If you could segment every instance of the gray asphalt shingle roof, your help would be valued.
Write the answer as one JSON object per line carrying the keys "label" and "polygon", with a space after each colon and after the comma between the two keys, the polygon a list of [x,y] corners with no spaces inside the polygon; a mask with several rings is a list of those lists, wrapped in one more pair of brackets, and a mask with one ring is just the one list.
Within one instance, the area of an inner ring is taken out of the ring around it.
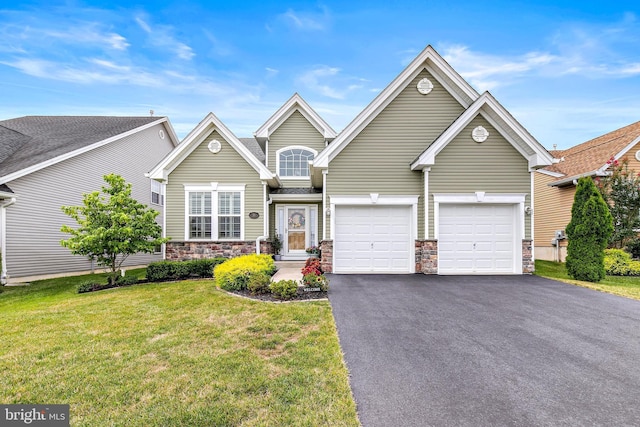
{"label": "gray asphalt shingle roof", "polygon": [[263,148],[258,142],[255,138],[238,138],[243,145],[248,148],[255,157],[264,164],[266,159],[265,153]]}
{"label": "gray asphalt shingle roof", "polygon": [[98,116],[27,116],[0,121],[0,176],[5,176],[56,157],[140,127],[158,120],[163,117],[120,117]]}

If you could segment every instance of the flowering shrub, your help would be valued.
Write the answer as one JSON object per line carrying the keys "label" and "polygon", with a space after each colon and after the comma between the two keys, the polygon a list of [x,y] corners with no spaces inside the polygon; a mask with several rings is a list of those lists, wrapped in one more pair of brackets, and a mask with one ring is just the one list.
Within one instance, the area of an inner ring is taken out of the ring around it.
{"label": "flowering shrub", "polygon": [[608,206],[613,219],[614,231],[608,243],[610,247],[623,248],[632,240],[637,237],[637,230],[640,226],[640,217],[638,213],[640,209],[640,177],[629,167],[627,159],[617,160],[612,156],[607,162],[607,169],[610,175],[596,178],[595,182],[598,189]]}
{"label": "flowering shrub", "polygon": [[308,258],[305,263],[305,265],[302,269],[301,271],[303,276],[310,274],[318,275],[318,276],[322,274],[322,272],[320,264],[320,260],[317,258]]}
{"label": "flowering shrub", "polygon": [[270,255],[260,254],[252,254],[233,258],[214,267],[214,275],[216,284],[219,288],[230,291],[246,289],[252,275],[263,274],[271,276],[275,273],[275,263]]}
{"label": "flowering shrub", "polygon": [[317,246],[313,246],[306,248],[305,251],[310,254],[319,255],[321,252],[320,248]]}
{"label": "flowering shrub", "polygon": [[314,288],[320,288],[320,290],[326,292],[328,289],[329,282],[326,276],[322,274],[318,275],[312,274],[308,274],[303,276],[302,282],[305,287]]}

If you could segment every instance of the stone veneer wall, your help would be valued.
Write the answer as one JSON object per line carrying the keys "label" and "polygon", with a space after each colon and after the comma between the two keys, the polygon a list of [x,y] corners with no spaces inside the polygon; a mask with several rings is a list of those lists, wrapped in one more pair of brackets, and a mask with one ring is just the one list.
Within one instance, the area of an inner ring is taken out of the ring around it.
{"label": "stone veneer wall", "polygon": [[438,270],[438,244],[437,240],[415,240],[415,273],[432,274],[437,274]]}
{"label": "stone veneer wall", "polygon": [[522,242],[522,269],[524,274],[532,274],[535,270],[535,266],[532,254],[533,240],[524,239]]}
{"label": "stone veneer wall", "polygon": [[320,242],[321,256],[321,268],[323,272],[328,273],[332,273],[333,259],[333,240],[324,240]]}
{"label": "stone veneer wall", "polygon": [[[166,243],[165,255],[165,259],[170,260],[188,260],[205,258],[224,257],[230,258],[242,255],[251,254],[256,252],[256,248],[255,241],[222,241],[218,242],[176,241],[170,241]],[[272,254],[273,252],[270,242],[262,241],[260,243],[261,253]]]}

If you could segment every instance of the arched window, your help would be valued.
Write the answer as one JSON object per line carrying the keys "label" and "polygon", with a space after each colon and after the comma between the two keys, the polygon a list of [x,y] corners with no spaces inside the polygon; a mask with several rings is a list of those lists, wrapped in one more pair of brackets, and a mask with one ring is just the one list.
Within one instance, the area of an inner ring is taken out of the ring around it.
{"label": "arched window", "polygon": [[316,153],[311,150],[303,148],[286,148],[278,152],[278,172],[281,177],[309,177],[309,161],[314,159]]}

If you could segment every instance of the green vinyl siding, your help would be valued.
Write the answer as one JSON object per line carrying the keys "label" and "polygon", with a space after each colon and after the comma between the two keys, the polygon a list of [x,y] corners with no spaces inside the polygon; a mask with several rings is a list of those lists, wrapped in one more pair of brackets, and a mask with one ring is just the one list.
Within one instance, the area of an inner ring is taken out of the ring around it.
{"label": "green vinyl siding", "polygon": [[[167,236],[179,241],[184,240],[185,236],[185,195],[184,184],[199,185],[205,185],[215,182],[221,184],[246,184],[244,198],[244,215],[242,219],[245,240],[254,240],[263,234],[264,215],[263,188],[258,172],[251,166],[244,159],[215,129],[177,168],[170,173],[166,189],[167,231]],[[220,152],[216,154],[211,153],[207,147],[208,143],[215,138],[223,144]],[[259,212],[259,219],[252,219],[247,216],[251,212]]]}
{"label": "green vinyl siding", "polygon": [[[295,111],[270,135],[268,145],[268,167],[272,172],[279,173],[277,169],[277,163],[276,152],[280,149],[291,146],[303,146],[314,150],[319,154],[325,147],[325,138],[299,111]],[[297,187],[310,187],[310,179],[286,180],[288,178],[282,177],[282,186],[286,188]]]}
{"label": "green vinyl siding", "polygon": [[[419,195],[418,218],[418,236],[424,236],[423,175],[421,171],[411,171],[410,164],[432,142],[463,112],[463,107],[428,71],[424,70],[409,83],[387,107],[382,111],[330,162],[326,190],[328,195],[366,195],[374,192],[383,195]],[[429,95],[420,95],[415,86],[423,78],[428,78],[435,86]]]}
{"label": "green vinyl siding", "polygon": [[[478,191],[489,193],[522,193],[526,194],[525,206],[531,206],[531,179],[527,160],[481,116],[479,115],[446,146],[435,158],[435,165],[431,167],[429,174],[429,236],[434,237],[434,214],[432,193],[474,193]],[[477,143],[471,138],[472,130],[478,126],[483,126],[489,133],[488,139],[481,143]],[[530,238],[531,234],[530,217],[525,216],[525,238]]]}

